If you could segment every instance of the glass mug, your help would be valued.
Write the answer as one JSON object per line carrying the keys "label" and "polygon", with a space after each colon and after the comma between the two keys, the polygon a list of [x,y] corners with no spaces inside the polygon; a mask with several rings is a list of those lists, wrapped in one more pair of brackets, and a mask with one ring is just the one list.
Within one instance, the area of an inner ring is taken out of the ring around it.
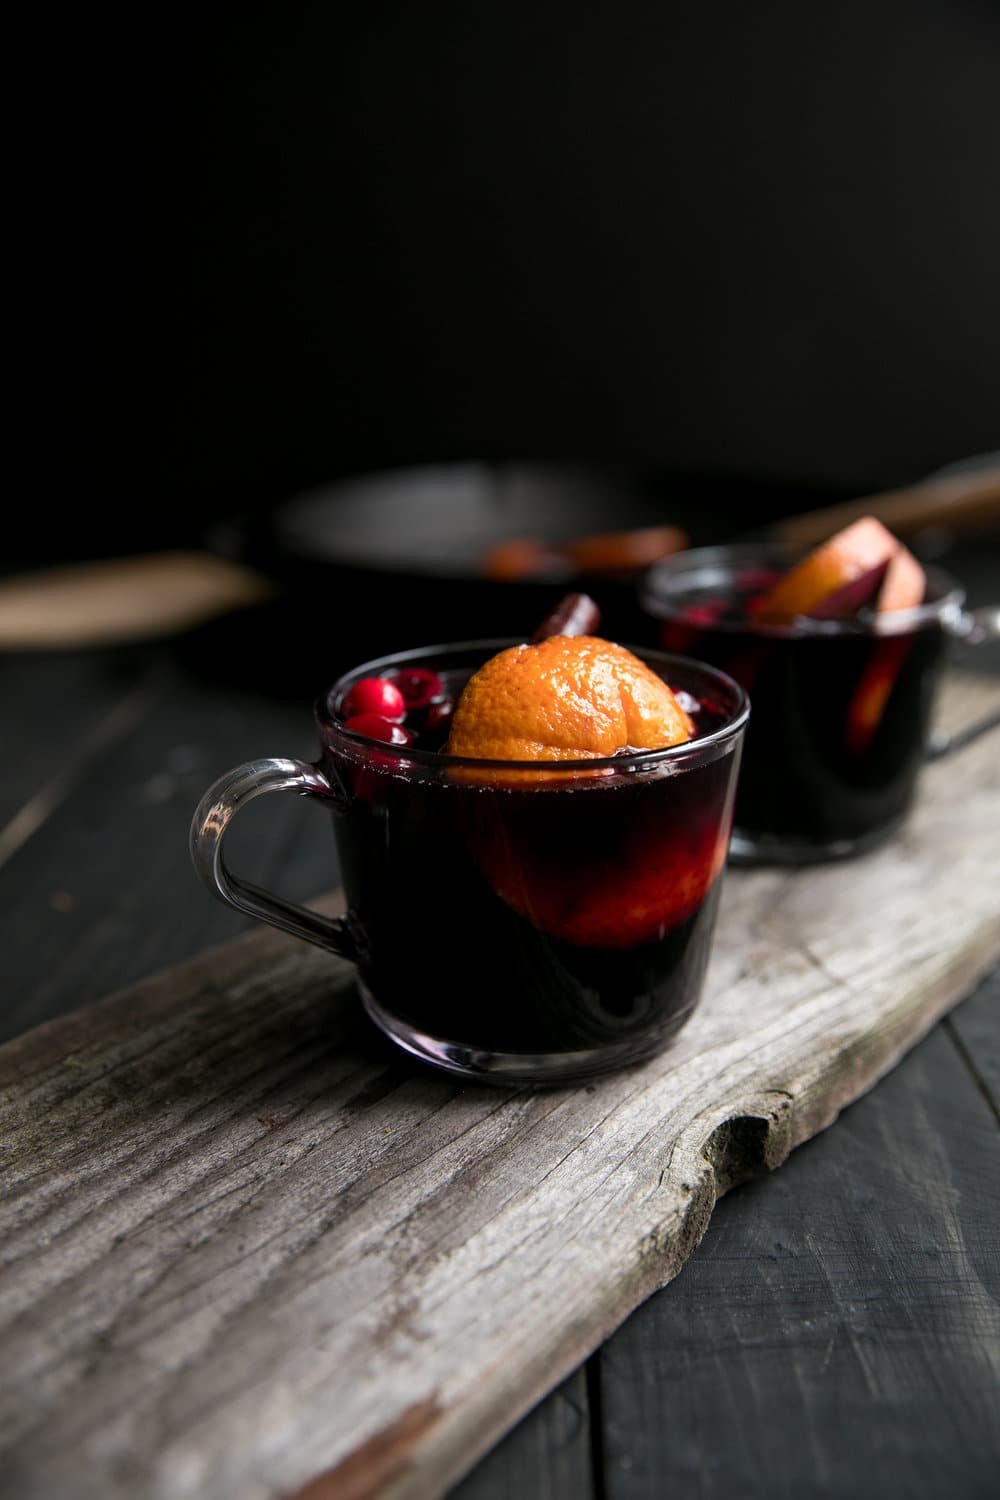
{"label": "glass mug", "polygon": [[[490,762],[369,740],[344,729],[337,711],[355,681],[418,665],[436,670],[454,699],[472,672],[511,642],[474,642],[398,653],[362,665],[340,679],[316,706],[321,756],[314,765],[283,759],[253,760],[222,777],[202,798],[191,828],[192,861],[209,890],[228,904],[353,961],[367,1013],[403,1049],[450,1072],[487,1080],[546,1083],[577,1080],[642,1060],[659,1051],[688,1019],[698,1000],[714,928],[748,705],[742,688],[712,667],[654,651],[637,653],[675,689],[690,696],[697,738],[669,749],[577,762]],[[347,916],[329,920],[231,875],[223,858],[224,830],[244,803],[273,790],[309,796],[331,811],[347,900]]]}
{"label": "glass mug", "polygon": [[996,607],[967,612],[963,588],[940,570],[928,569],[927,601],[912,609],[849,620],[797,618],[788,623],[766,623],[748,613],[746,605],[800,559],[804,551],[775,542],[695,549],[653,566],[640,585],[640,603],[658,643],[716,665],[737,680],[752,699],[753,715],[740,772],[731,854],[736,862],[806,863],[858,854],[888,838],[902,821],[913,799],[918,773],[928,756],[942,754],[996,723],[995,716],[952,740],[929,736],[933,695],[950,640],[974,644],[1000,633]]}

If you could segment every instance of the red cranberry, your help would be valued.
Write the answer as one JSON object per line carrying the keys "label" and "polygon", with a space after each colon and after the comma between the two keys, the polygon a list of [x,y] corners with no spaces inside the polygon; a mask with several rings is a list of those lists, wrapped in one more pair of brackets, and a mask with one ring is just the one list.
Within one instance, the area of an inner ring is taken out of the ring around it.
{"label": "red cranberry", "polygon": [[431,733],[447,728],[450,724],[454,711],[454,702],[449,698],[443,698],[438,701],[432,702],[427,711],[424,726],[426,732]]}
{"label": "red cranberry", "polygon": [[444,684],[438,674],[429,669],[415,667],[402,669],[394,674],[391,680],[400,693],[405,704],[406,711],[420,711],[444,696]]}
{"label": "red cranberry", "polygon": [[393,722],[383,716],[372,713],[363,713],[347,718],[344,726],[348,731],[362,735],[368,738],[399,746],[409,746],[413,740],[413,735],[401,725]]}
{"label": "red cranberry", "polygon": [[368,677],[359,680],[352,688],[344,701],[342,712],[344,720],[375,716],[393,723],[400,723],[405,716],[407,706],[400,688],[390,681],[381,678]]}

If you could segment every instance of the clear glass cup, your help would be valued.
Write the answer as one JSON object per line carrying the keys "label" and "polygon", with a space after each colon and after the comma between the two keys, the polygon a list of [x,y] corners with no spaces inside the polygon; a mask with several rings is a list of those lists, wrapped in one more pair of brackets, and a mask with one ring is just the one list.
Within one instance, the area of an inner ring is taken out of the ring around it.
{"label": "clear glass cup", "polygon": [[940,570],[929,569],[926,601],[914,609],[845,620],[798,618],[782,625],[755,619],[746,606],[800,559],[804,551],[775,542],[695,549],[655,565],[640,583],[640,602],[655,642],[714,664],[737,680],[750,695],[754,714],[741,766],[731,853],[736,862],[808,863],[863,853],[894,833],[912,803],[920,769],[930,754],[944,754],[955,742],[931,739],[930,724],[934,694],[951,640],[973,644],[998,634],[998,611],[993,607],[968,612],[961,585]]}
{"label": "clear glass cup", "polygon": [[[492,641],[433,647],[389,656],[361,665],[338,681],[316,707],[321,756],[315,765],[287,760],[253,760],[222,777],[204,796],[191,825],[193,863],[210,891],[231,905],[354,961],[365,1008],[375,1024],[405,1050],[451,1072],[486,1080],[546,1083],[581,1079],[649,1057],[667,1044],[692,1013],[700,993],[715,922],[748,705],[740,686],[711,667],[655,651],[637,653],[674,688],[695,702],[696,739],[669,749],[580,762],[496,762],[461,758],[367,739],[345,730],[337,711],[356,680],[419,665],[438,672],[453,697],[480,664],[512,642]],[[255,796],[280,789],[306,794],[331,811],[348,906],[346,917],[330,921],[233,876],[223,858],[223,833],[238,809]]]}

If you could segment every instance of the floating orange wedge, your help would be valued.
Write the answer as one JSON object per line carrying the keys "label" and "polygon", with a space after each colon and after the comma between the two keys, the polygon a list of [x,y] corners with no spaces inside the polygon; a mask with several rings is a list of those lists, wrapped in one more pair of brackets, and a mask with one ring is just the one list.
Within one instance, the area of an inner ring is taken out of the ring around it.
{"label": "floating orange wedge", "polygon": [[483,759],[537,761],[567,761],[611,757],[623,749],[656,750],[690,740],[695,728],[667,684],[627,649],[596,637],[555,635],[536,644],[511,647],[490,659],[468,682],[456,706],[447,747],[448,754]]}
{"label": "floating orange wedge", "polygon": [[[844,745],[853,755],[861,754],[869,747],[879,726],[894,686],[913,642],[911,633],[888,636],[875,642],[872,655],[855,688],[845,719]],[[876,613],[888,613],[914,608],[924,601],[926,579],[923,568],[908,550],[900,543],[887,568],[876,601]]]}
{"label": "floating orange wedge", "polygon": [[923,602],[926,590],[926,578],[923,568],[914,556],[901,543],[897,543],[897,548],[889,563],[877,597],[876,608],[879,613],[899,611],[914,608]]}
{"label": "floating orange wedge", "polygon": [[879,639],[874,642],[872,655],[858,681],[847,709],[844,724],[844,746],[852,755],[859,755],[868,749],[880,724],[897,678],[912,645],[912,635],[902,634]]}
{"label": "floating orange wedge", "polygon": [[[873,517],[865,517],[840,531],[797,564],[756,603],[755,618],[788,619],[797,616],[833,619],[853,617],[862,606],[876,601],[879,609],[906,609],[922,601],[925,583],[919,564],[883,524]],[[892,570],[891,589],[885,591]]]}
{"label": "floating orange wedge", "polygon": [[[808,555],[756,602],[754,619],[784,620],[798,616],[827,619],[849,619],[868,604],[879,614],[915,609],[923,600],[926,589],[925,573],[916,558],[875,517],[865,517],[846,527]],[[912,640],[905,634],[876,641],[850,701],[844,724],[844,746],[853,754],[862,754],[874,739]]]}
{"label": "floating orange wedge", "polygon": [[[535,644],[512,647],[491,658],[468,682],[456,706],[447,748],[449,753],[479,759],[553,762],[611,757],[622,749],[653,750],[687,742],[695,728],[669,687],[630,651],[597,637],[553,635]],[[533,837],[522,847],[516,826],[476,799],[468,805],[470,845],[482,873],[499,897],[530,923],[553,937],[578,946],[628,948],[650,941],[694,915],[725,861],[728,831],[678,828],[670,843],[649,839],[647,830],[623,831],[624,846],[612,853],[603,846],[568,863],[564,849],[539,847]],[[456,768],[455,780],[476,784],[474,777],[517,790],[522,776],[537,784],[537,771]],[[561,775],[591,775],[585,770]]]}
{"label": "floating orange wedge", "polygon": [[483,819],[477,827],[474,847],[479,867],[499,897],[533,926],[552,937],[581,948],[628,949],[654,941],[695,915],[725,864],[728,848],[728,827],[677,827],[670,839],[650,839],[644,827],[624,831],[621,845],[610,853],[605,847],[568,865],[563,850],[539,848],[534,840],[521,847],[513,830],[499,821]]}

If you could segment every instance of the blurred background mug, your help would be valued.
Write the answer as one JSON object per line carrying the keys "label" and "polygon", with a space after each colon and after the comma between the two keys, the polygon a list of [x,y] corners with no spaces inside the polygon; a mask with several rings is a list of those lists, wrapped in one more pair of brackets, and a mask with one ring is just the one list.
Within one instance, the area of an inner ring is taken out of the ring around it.
{"label": "blurred background mug", "polygon": [[658,646],[693,656],[720,667],[748,691],[752,712],[739,782],[731,854],[737,862],[807,863],[861,853],[891,835],[909,810],[920,769],[929,755],[942,755],[998,722],[994,715],[953,737],[931,736],[930,723],[934,694],[950,640],[972,645],[1000,636],[1000,608],[966,609],[964,589],[944,571],[928,569],[926,600],[916,608],[851,619],[796,618],[780,623],[753,617],[751,603],[801,559],[804,549],[773,541],[689,550],[654,566],[640,584],[640,602]]}

